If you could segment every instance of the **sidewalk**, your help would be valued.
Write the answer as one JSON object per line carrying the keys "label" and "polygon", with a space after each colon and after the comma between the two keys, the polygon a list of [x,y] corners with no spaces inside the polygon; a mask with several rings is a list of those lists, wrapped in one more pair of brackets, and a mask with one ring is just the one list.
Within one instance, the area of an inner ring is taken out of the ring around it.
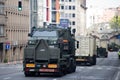
{"label": "sidewalk", "polygon": [[16,61],[5,63],[0,63],[0,66],[4,65],[2,66],[7,65],[11,65],[22,64],[23,63],[22,59],[21,61]]}

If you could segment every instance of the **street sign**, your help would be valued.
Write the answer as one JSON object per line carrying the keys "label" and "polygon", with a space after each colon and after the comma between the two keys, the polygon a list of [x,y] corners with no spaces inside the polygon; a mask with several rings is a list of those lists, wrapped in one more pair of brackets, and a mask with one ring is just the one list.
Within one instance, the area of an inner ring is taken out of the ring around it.
{"label": "street sign", "polygon": [[60,19],[60,26],[65,28],[68,27],[69,27],[69,20],[67,19]]}
{"label": "street sign", "polygon": [[8,50],[10,49],[10,44],[7,43],[5,46],[5,49]]}

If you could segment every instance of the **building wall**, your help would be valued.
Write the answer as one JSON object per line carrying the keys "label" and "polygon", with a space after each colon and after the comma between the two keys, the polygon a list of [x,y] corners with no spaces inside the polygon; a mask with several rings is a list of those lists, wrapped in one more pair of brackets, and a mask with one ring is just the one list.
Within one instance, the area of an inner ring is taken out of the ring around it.
{"label": "building wall", "polygon": [[[2,57],[3,57],[2,61],[4,61],[4,59],[7,59],[8,61],[19,60],[23,58],[23,50],[26,44],[27,40],[28,37],[27,37],[29,30],[29,0],[22,0],[22,7],[23,5],[22,11],[18,11],[18,0],[5,0],[5,8],[4,10],[6,18],[7,16],[5,31],[6,35],[5,33],[5,40],[3,42],[3,53]],[[9,47],[6,47],[6,45],[9,45]]]}
{"label": "building wall", "polygon": [[70,26],[69,27],[73,28],[71,29],[75,28],[76,30],[76,36],[80,35],[85,34],[86,20],[86,0],[60,0],[60,19],[69,19],[70,23]]}

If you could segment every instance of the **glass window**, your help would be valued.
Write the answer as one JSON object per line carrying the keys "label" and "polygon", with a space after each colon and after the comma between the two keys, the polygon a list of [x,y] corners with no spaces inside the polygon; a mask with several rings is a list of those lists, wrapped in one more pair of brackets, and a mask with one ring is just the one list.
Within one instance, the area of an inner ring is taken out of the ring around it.
{"label": "glass window", "polygon": [[4,6],[1,2],[0,5],[0,14],[4,14],[4,7],[2,6]]}
{"label": "glass window", "polygon": [[64,13],[62,11],[60,14],[61,17],[64,17]]}
{"label": "glass window", "polygon": [[71,25],[71,22],[68,23]]}
{"label": "glass window", "polygon": [[65,6],[66,11],[68,8],[67,7],[69,6]]}
{"label": "glass window", "polygon": [[4,31],[3,26],[0,26],[0,36],[3,36],[4,35]]}
{"label": "glass window", "polygon": [[68,2],[68,0],[65,0],[65,2]]}
{"label": "glass window", "polygon": [[69,10],[71,10],[71,6],[69,6]]}
{"label": "glass window", "polygon": [[71,13],[69,13],[69,18],[71,18]]}
{"label": "glass window", "polygon": [[74,22],[73,20],[72,25],[75,25],[75,21]]}
{"label": "glass window", "polygon": [[64,0],[61,0],[61,2],[64,2]]}
{"label": "glass window", "polygon": [[64,9],[64,6],[61,6],[61,9]]}
{"label": "glass window", "polygon": [[65,15],[66,19],[68,16],[67,12]]}
{"label": "glass window", "polygon": [[75,0],[72,0],[72,2],[75,2]]}
{"label": "glass window", "polygon": [[70,3],[72,0],[69,0]]}
{"label": "glass window", "polygon": [[73,10],[75,10],[75,6],[73,6]]}
{"label": "glass window", "polygon": [[72,17],[75,17],[75,14],[73,12]]}

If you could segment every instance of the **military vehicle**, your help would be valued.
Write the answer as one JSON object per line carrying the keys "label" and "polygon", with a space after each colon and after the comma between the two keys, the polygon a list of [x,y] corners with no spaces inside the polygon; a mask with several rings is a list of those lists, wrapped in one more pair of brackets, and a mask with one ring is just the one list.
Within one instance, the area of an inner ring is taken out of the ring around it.
{"label": "military vehicle", "polygon": [[76,40],[79,41],[79,47],[76,51],[76,55],[75,53],[77,65],[84,63],[87,63],[85,64],[89,63],[91,65],[95,65],[96,63],[96,38],[95,38],[91,36],[78,36],[77,35]]}
{"label": "military vehicle", "polygon": [[57,76],[61,76],[65,74],[75,72],[76,70],[75,52],[76,48],[75,47],[75,41],[74,34],[75,36],[75,31],[74,29],[72,33],[70,28],[65,29],[57,28],[53,27],[55,28],[33,28],[30,34],[29,35],[30,37],[28,41],[27,45],[24,50],[24,59],[23,64],[24,72],[25,76],[30,76],[35,74],[44,73],[52,73]]}
{"label": "military vehicle", "polygon": [[107,58],[108,56],[108,47],[107,40],[100,40],[100,43],[98,47],[97,45],[97,57],[99,58],[103,57],[101,58]]}

